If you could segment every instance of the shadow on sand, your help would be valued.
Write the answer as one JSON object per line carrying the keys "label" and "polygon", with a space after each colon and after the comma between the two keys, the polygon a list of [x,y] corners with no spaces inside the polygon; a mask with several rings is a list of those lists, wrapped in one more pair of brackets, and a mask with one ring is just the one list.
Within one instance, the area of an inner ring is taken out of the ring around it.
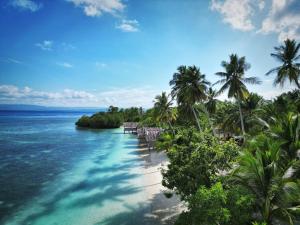
{"label": "shadow on sand", "polygon": [[167,199],[162,193],[158,193],[146,204],[138,204],[137,206],[133,207],[126,205],[128,212],[120,213],[103,221],[93,224],[96,225],[153,225],[162,225],[160,224],[169,225],[174,224],[175,221],[178,215],[179,210],[178,201],[176,198]]}

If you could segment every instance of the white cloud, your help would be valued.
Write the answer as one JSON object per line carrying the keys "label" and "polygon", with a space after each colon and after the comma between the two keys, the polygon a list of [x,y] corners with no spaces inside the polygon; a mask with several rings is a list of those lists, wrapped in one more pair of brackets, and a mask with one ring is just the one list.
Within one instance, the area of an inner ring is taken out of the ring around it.
{"label": "white cloud", "polygon": [[91,16],[93,17],[102,15],[104,13],[108,13],[114,15],[115,15],[120,12],[122,12],[125,7],[121,0],[66,0],[75,4],[75,6],[83,8],[84,12],[87,16]]}
{"label": "white cloud", "polygon": [[[229,24],[235,29],[246,31],[252,30],[255,28],[251,20],[251,16],[252,17],[254,12],[253,7],[252,3],[251,5],[251,0],[222,0],[224,1],[216,0],[212,0],[211,3],[211,10],[219,12],[223,17],[223,22]],[[261,2],[259,7],[263,7],[262,3]]]}
{"label": "white cloud", "polygon": [[138,26],[139,28],[139,24],[137,20],[127,20],[123,19],[120,24],[117,25],[116,28],[121,30],[125,32],[135,32],[139,31]]}
{"label": "white cloud", "polygon": [[53,41],[48,40],[44,40],[44,41],[40,43],[36,43],[35,46],[36,46],[43,50],[48,51],[52,51],[53,49]]}
{"label": "white cloud", "polygon": [[[258,27],[257,33],[264,34],[270,34],[272,33],[278,35],[278,40],[281,42],[287,38],[300,40],[300,0],[228,0],[211,0],[211,10],[219,12],[222,16],[224,23],[230,24],[232,28],[243,31],[250,31]],[[256,21],[256,26],[254,23]]]}
{"label": "white cloud", "polygon": [[156,95],[161,93],[160,91],[152,89],[151,87],[141,87],[139,88],[116,88],[108,91],[102,92],[97,95],[100,102],[101,102],[101,106],[105,106],[114,105],[122,107],[140,106],[143,107],[152,107],[153,105],[153,101]]}
{"label": "white cloud", "polygon": [[300,0],[272,0],[272,4],[271,9],[267,17],[263,20],[261,28],[258,32],[265,34],[274,33],[278,34],[278,40],[281,41],[285,40],[286,38],[290,38],[300,40]]}
{"label": "white cloud", "polygon": [[97,100],[94,94],[84,91],[78,91],[70,89],[65,89],[60,92],[56,92],[36,91],[28,87],[20,88],[16,86],[12,85],[0,85],[0,103],[18,104],[22,103],[23,104],[34,104],[54,106],[80,106],[97,105]]}
{"label": "white cloud", "polygon": [[40,3],[36,3],[35,1],[31,0],[11,0],[10,3],[13,7],[18,8],[24,10],[28,10],[34,12],[39,10],[42,6],[42,4]]}
{"label": "white cloud", "polygon": [[57,65],[58,65],[65,68],[73,68],[73,65],[67,62],[60,62],[62,63],[57,63]]}
{"label": "white cloud", "polygon": [[161,93],[161,91],[155,90],[151,87],[129,88],[113,88],[107,91],[98,91],[94,90],[91,92],[74,90],[72,89],[65,89],[59,92],[37,91],[29,87],[20,88],[16,86],[12,85],[0,85],[0,103],[11,104],[35,104],[53,106],[75,106],[98,107],[104,106],[115,105],[121,107],[129,107],[133,106],[152,107],[153,105],[153,100],[156,95]]}

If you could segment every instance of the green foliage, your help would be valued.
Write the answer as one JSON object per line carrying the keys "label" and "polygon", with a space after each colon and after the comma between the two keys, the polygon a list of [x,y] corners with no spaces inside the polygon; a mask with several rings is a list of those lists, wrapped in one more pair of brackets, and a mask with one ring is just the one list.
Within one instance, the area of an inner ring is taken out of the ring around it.
{"label": "green foliage", "polygon": [[253,213],[255,206],[255,197],[248,191],[242,187],[234,185],[230,185],[225,187],[227,196],[227,202],[226,206],[230,212],[231,218],[230,216],[230,221],[225,225],[241,225],[241,224],[245,225],[249,224],[252,220]]}
{"label": "green foliage", "polygon": [[76,123],[77,126],[80,127],[89,127],[90,125],[90,118],[89,116],[85,116],[85,115],[81,117]]}
{"label": "green foliage", "polygon": [[218,182],[209,188],[202,186],[197,190],[197,192],[188,199],[188,211],[182,213],[177,220],[176,225],[209,225],[213,224],[234,225],[245,225],[250,224],[251,220],[251,213],[253,209],[253,200],[252,196],[246,193],[239,188],[233,186],[228,189],[226,189],[223,187],[221,182]]}
{"label": "green foliage", "polygon": [[83,127],[99,129],[112,128],[119,128],[122,124],[124,122],[139,122],[143,116],[144,113],[142,108],[134,107],[129,108],[125,109],[119,109],[118,107],[110,106],[107,112],[99,112],[89,117],[87,116],[83,116],[75,123],[79,127]]}
{"label": "green foliage", "polygon": [[139,122],[141,119],[143,115],[143,113],[144,113],[142,108],[135,107],[131,107],[131,108],[122,109],[118,112],[122,115],[124,123],[125,122]]}
{"label": "green foliage", "polygon": [[149,109],[143,114],[141,118],[140,123],[141,126],[150,127],[155,127],[159,126],[159,124],[155,116],[154,108],[150,108],[152,109]]}
{"label": "green foliage", "polygon": [[[179,194],[183,199],[187,199],[190,195],[195,194],[199,186],[203,185],[207,187],[211,186],[217,180],[217,174],[222,170],[230,169],[230,164],[235,158],[238,152],[238,148],[235,143],[231,141],[227,142],[221,143],[208,132],[201,133],[197,132],[193,129],[183,130],[176,135],[172,142],[169,136],[164,137],[166,141],[165,145],[168,146],[167,154],[169,158],[170,162],[168,169],[163,171],[163,185]],[[159,145],[164,145],[162,140]]]}
{"label": "green foliage", "polygon": [[117,113],[108,113],[100,112],[95,114],[90,117],[86,116],[82,116],[76,123],[77,126],[80,127],[84,127],[101,129],[110,128],[117,128],[121,126],[122,122],[121,115]]}
{"label": "green foliage", "polygon": [[300,212],[300,183],[298,178],[293,176],[295,174],[299,174],[299,159],[295,158],[287,163],[285,163],[285,157],[288,157],[283,152],[281,143],[265,136],[261,136],[257,139],[252,141],[242,153],[237,162],[237,165],[232,174],[232,180],[235,184],[245,188],[255,196],[256,213],[268,224],[272,224],[276,221],[286,222],[289,224],[294,224],[296,214]]}
{"label": "green foliage", "polygon": [[174,142],[173,135],[172,135],[169,133],[165,132],[159,136],[155,143],[155,149],[159,151],[169,151],[172,147]]}
{"label": "green foliage", "polygon": [[180,112],[188,116],[189,119],[194,118],[200,131],[202,130],[197,113],[195,110],[194,105],[199,102],[205,101],[207,97],[206,93],[207,87],[210,83],[206,79],[204,74],[201,74],[200,69],[195,66],[188,66],[190,67],[183,66],[179,66],[176,73],[173,74],[173,79],[168,83],[172,86],[172,90],[171,94],[173,98],[176,98],[177,102],[180,107]]}
{"label": "green foliage", "polygon": [[162,92],[162,94],[155,97],[154,109],[153,113],[155,120],[162,126],[160,127],[164,127],[166,126],[174,132],[172,124],[176,119],[177,115],[177,111],[171,107],[172,105],[172,101],[169,100],[169,96],[167,96],[166,92]]}
{"label": "green foliage", "polygon": [[90,127],[93,128],[117,128],[121,126],[122,124],[121,116],[119,114],[113,113],[99,113],[90,117]]}
{"label": "green foliage", "polygon": [[227,195],[223,188],[221,183],[217,183],[210,188],[203,187],[202,185],[197,191],[189,200],[189,211],[181,214],[176,224],[177,225],[191,224],[196,225],[201,225],[222,224],[227,223],[230,219],[230,213],[226,206],[227,199]]}
{"label": "green foliage", "polygon": [[274,81],[274,85],[278,85],[278,84],[282,87],[286,81],[287,80],[291,81],[289,82],[291,83],[295,83],[298,88],[300,89],[300,85],[299,81],[300,77],[300,69],[298,61],[300,57],[299,52],[300,47],[300,43],[298,43],[294,40],[286,39],[283,45],[274,48],[276,53],[272,53],[271,56],[281,63],[281,65],[269,71],[266,75],[269,75],[273,73],[276,73],[276,77]]}
{"label": "green foliage", "polygon": [[252,225],[267,225],[267,223],[263,222],[253,222]]}
{"label": "green foliage", "polygon": [[219,93],[218,92],[214,90],[210,87],[207,92],[207,101],[205,102],[205,106],[207,109],[207,111],[211,114],[212,114],[216,113],[217,109],[217,103],[220,101],[216,99],[219,95]]}

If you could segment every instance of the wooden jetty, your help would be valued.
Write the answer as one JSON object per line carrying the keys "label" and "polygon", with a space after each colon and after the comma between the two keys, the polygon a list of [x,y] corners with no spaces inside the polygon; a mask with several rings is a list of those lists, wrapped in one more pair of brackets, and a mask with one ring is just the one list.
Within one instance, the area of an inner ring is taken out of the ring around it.
{"label": "wooden jetty", "polygon": [[138,138],[143,138],[146,142],[149,150],[151,149],[149,148],[154,148],[154,146],[155,142],[163,130],[161,128],[155,127],[144,127],[142,128],[138,128],[137,132]]}
{"label": "wooden jetty", "polygon": [[144,139],[146,142],[149,150],[151,149],[149,148],[154,148],[154,144],[157,139],[163,130],[161,128],[155,127],[138,127],[138,123],[134,122],[126,122],[123,124],[124,130],[124,135],[126,132],[129,133],[137,134],[138,138],[140,139]]}
{"label": "wooden jetty", "polygon": [[124,128],[124,135],[127,131],[127,133],[137,133],[138,125],[138,123],[136,122],[124,122],[123,126]]}

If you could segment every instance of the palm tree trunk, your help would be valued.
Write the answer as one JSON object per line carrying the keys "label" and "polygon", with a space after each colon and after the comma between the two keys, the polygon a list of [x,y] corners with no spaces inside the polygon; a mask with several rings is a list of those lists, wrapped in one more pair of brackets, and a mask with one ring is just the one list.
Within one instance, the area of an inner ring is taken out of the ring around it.
{"label": "palm tree trunk", "polygon": [[214,128],[213,123],[210,117],[210,115],[205,105],[203,106],[206,114],[207,114],[210,125],[214,136],[216,136],[216,134]]}
{"label": "palm tree trunk", "polygon": [[240,117],[241,123],[242,133],[244,141],[245,141],[245,131],[243,118],[241,106],[241,103],[239,95],[238,94],[238,99],[237,97],[238,102]]}
{"label": "palm tree trunk", "polygon": [[296,79],[295,81],[296,85],[298,88],[299,89],[300,89],[300,85],[298,80]]}
{"label": "palm tree trunk", "polygon": [[201,126],[200,125],[199,120],[196,114],[195,110],[193,106],[191,106],[192,111],[194,115],[195,119],[196,120],[199,131],[202,132]]}

